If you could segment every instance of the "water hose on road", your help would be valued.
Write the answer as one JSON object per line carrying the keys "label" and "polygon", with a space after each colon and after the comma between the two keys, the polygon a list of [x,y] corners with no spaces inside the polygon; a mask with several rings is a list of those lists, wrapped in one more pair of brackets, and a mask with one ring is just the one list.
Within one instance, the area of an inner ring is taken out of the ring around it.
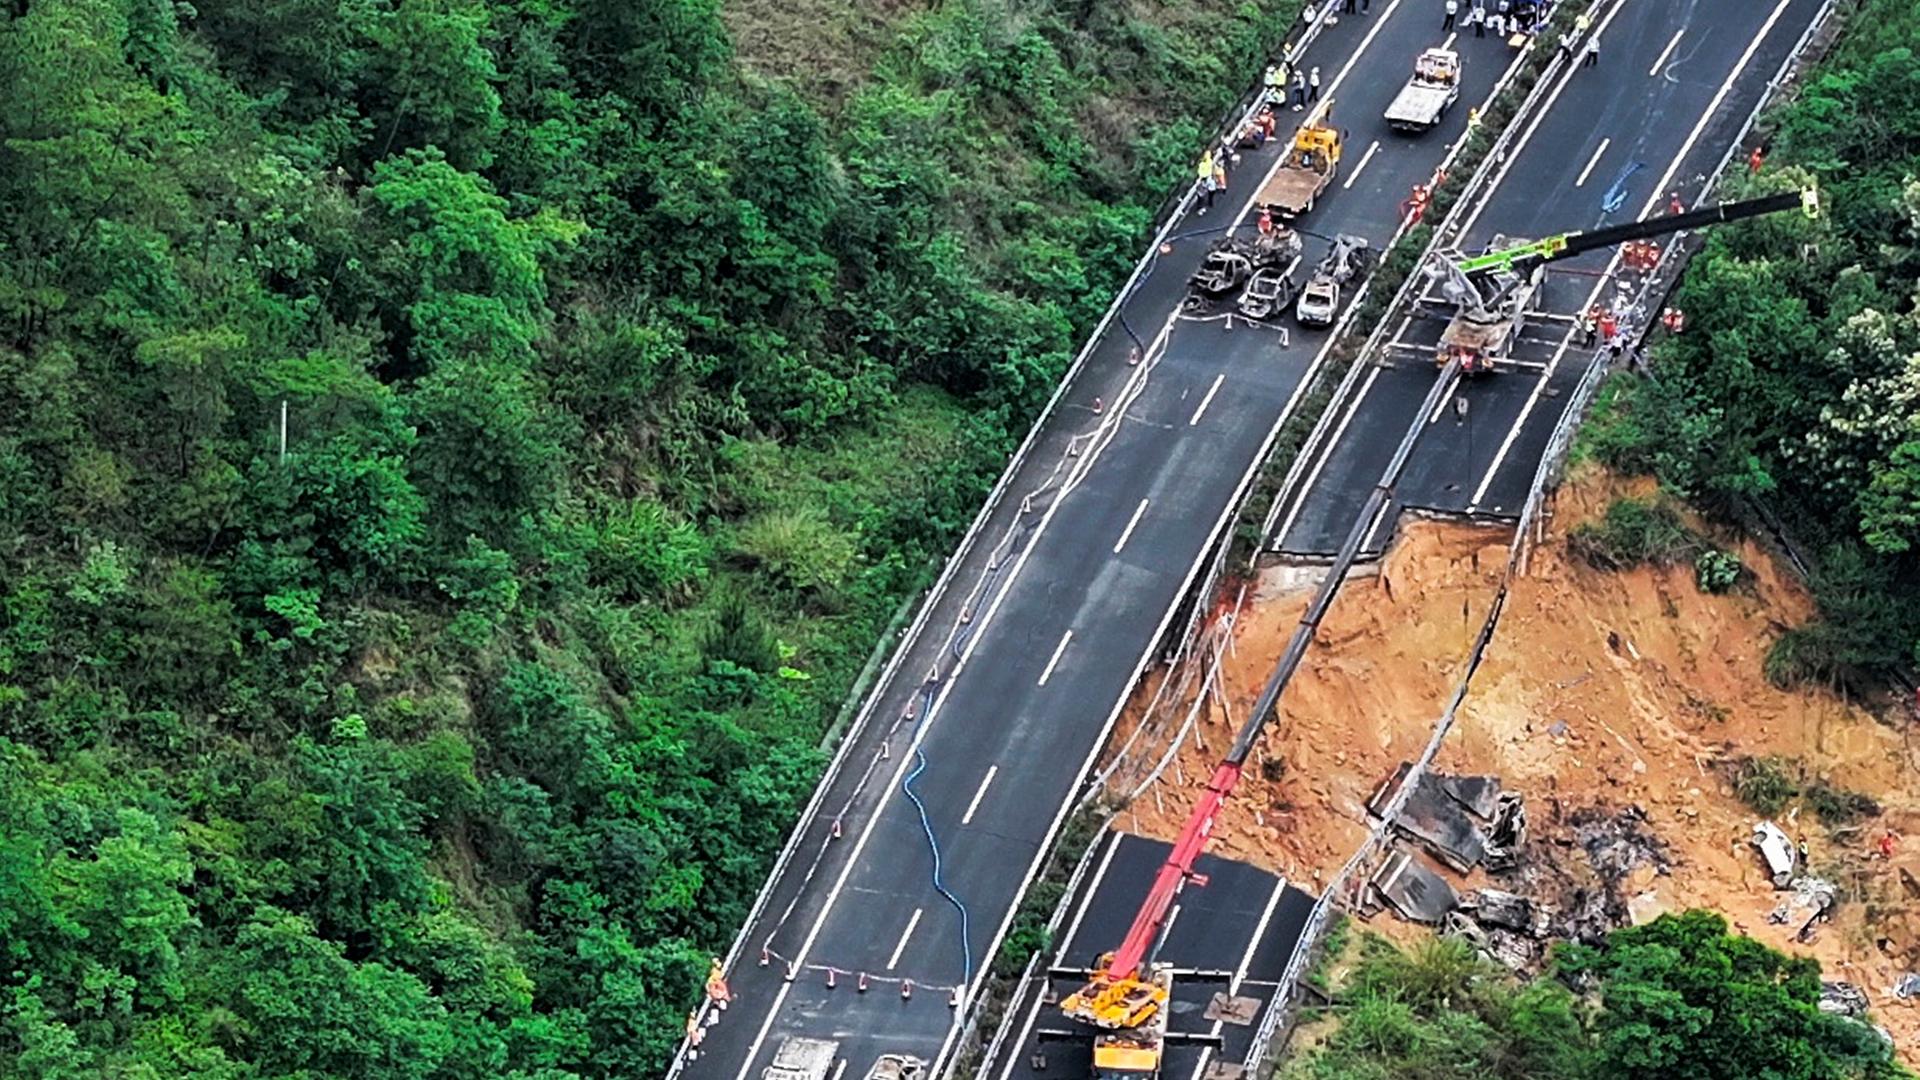
{"label": "water hose on road", "polygon": [[[973,972],[971,954],[969,912],[964,903],[943,882],[941,849],[924,803],[914,789],[914,785],[929,764],[924,751],[915,747],[915,767],[902,779],[901,790],[916,809],[932,857],[931,880],[934,889],[959,913],[963,969],[962,987],[970,986]],[[934,695],[933,685],[923,688],[922,720],[931,712]]]}

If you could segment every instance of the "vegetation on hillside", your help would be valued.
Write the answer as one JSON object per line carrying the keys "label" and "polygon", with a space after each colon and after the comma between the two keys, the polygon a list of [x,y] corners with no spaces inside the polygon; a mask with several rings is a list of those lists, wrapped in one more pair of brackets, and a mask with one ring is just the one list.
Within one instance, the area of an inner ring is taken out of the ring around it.
{"label": "vegetation on hillside", "polygon": [[0,1076],[508,1078],[658,1075],[711,952],[725,948],[821,762],[815,746],[890,614],[928,576],[1132,260],[1159,199],[1298,8],[1291,0],[1234,6],[1197,25],[1174,17],[1186,5],[947,2],[895,19],[869,70],[825,106],[738,64],[714,0],[30,0],[0,10]]}
{"label": "vegetation on hillside", "polygon": [[1284,1080],[1482,1080],[1489,1077],[1517,1080],[1747,1080],[1894,1080],[1911,1075],[1893,1060],[1889,1044],[1863,1022],[1821,1012],[1818,962],[1787,957],[1745,937],[1730,934],[1719,915],[1697,911],[1614,932],[1604,947],[1563,946],[1550,974],[1519,984],[1456,938],[1432,938],[1405,954],[1376,936],[1360,939],[1358,958],[1333,992],[1333,1026],[1323,1042],[1282,1068]]}
{"label": "vegetation on hillside", "polygon": [[1735,182],[1736,189],[1782,189],[1816,181],[1826,212],[1818,222],[1783,214],[1713,231],[1676,295],[1689,325],[1653,350],[1652,380],[1615,380],[1587,434],[1592,450],[1615,467],[1650,473],[1707,509],[1744,517],[1756,504],[1775,514],[1816,561],[1813,585],[1823,617],[1780,638],[1768,660],[1768,674],[1781,683],[1813,678],[1862,690],[1894,669],[1920,661],[1920,309],[1916,308],[1920,239],[1920,9],[1899,0],[1867,0],[1849,17],[1846,34],[1794,101],[1776,115],[1771,155],[1760,176]]}

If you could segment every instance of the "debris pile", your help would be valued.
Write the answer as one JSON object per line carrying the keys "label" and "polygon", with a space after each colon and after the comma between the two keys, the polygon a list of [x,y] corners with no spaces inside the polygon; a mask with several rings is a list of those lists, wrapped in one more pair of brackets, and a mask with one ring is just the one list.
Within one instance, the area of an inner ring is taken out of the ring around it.
{"label": "debris pile", "polygon": [[[1537,968],[1552,939],[1601,943],[1611,930],[1656,918],[1661,909],[1649,886],[1671,868],[1664,846],[1648,827],[1646,812],[1635,805],[1613,810],[1587,806],[1564,816],[1552,823],[1561,827],[1553,840],[1529,842],[1526,803],[1518,792],[1503,791],[1497,777],[1427,773],[1416,784],[1394,824],[1395,831],[1418,851],[1397,845],[1370,881],[1362,912],[1370,915],[1384,907],[1411,921],[1432,925],[1474,943],[1487,957],[1518,971]],[[1374,791],[1367,810],[1378,818],[1405,782],[1409,767],[1403,765]],[[1443,876],[1443,868],[1466,878],[1489,875],[1505,887],[1468,888]],[[1578,849],[1585,859],[1568,860],[1556,848]]]}
{"label": "debris pile", "polygon": [[1791,881],[1791,890],[1766,919],[1770,924],[1788,926],[1794,929],[1793,940],[1800,943],[1813,941],[1815,924],[1828,921],[1836,899],[1836,889],[1831,883],[1816,877],[1806,876]]}

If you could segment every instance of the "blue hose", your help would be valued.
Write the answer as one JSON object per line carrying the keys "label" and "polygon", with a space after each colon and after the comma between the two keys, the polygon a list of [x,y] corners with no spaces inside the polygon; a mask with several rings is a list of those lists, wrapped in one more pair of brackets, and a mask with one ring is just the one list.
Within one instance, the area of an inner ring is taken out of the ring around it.
{"label": "blue hose", "polygon": [[[941,849],[924,804],[912,786],[929,765],[923,750],[915,748],[915,766],[902,781],[901,790],[912,803],[917,811],[932,857],[931,881],[936,891],[953,906],[960,916],[961,923],[960,930],[964,973],[963,986],[970,986],[973,972],[971,957],[969,912],[965,905],[943,882]],[[920,722],[924,724],[930,713],[934,696],[932,686],[925,687]]]}
{"label": "blue hose", "polygon": [[1627,197],[1626,182],[1636,172],[1645,167],[1645,163],[1636,161],[1624,170],[1604,195],[1601,205],[1603,213],[1610,214],[1620,209]]}

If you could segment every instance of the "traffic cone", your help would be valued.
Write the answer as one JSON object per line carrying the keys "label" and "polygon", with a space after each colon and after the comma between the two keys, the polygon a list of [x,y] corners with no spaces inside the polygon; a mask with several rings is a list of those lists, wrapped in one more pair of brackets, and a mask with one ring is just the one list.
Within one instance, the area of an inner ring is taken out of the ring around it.
{"label": "traffic cone", "polygon": [[829,990],[835,989],[837,985],[836,969],[828,966],[826,974],[826,985]]}
{"label": "traffic cone", "polygon": [[836,817],[831,824],[831,835],[833,839],[840,839],[842,836],[842,825],[840,817]]}
{"label": "traffic cone", "polygon": [[797,977],[798,964],[789,962],[785,970],[784,981],[791,982]]}
{"label": "traffic cone", "polygon": [[856,985],[856,991],[860,993],[865,993],[869,985],[869,976],[865,971],[859,973]]}
{"label": "traffic cone", "polygon": [[1100,397],[1096,397],[1093,403],[1092,412],[1097,415],[1103,413],[1103,402]]}
{"label": "traffic cone", "polygon": [[758,965],[764,967],[769,965],[771,957],[769,947],[763,944]]}
{"label": "traffic cone", "polygon": [[949,1003],[951,1008],[958,1009],[962,1003],[962,987],[957,985],[952,988]]}
{"label": "traffic cone", "polygon": [[907,979],[902,982],[901,996],[903,1000],[910,999],[912,995],[913,984],[911,980]]}

